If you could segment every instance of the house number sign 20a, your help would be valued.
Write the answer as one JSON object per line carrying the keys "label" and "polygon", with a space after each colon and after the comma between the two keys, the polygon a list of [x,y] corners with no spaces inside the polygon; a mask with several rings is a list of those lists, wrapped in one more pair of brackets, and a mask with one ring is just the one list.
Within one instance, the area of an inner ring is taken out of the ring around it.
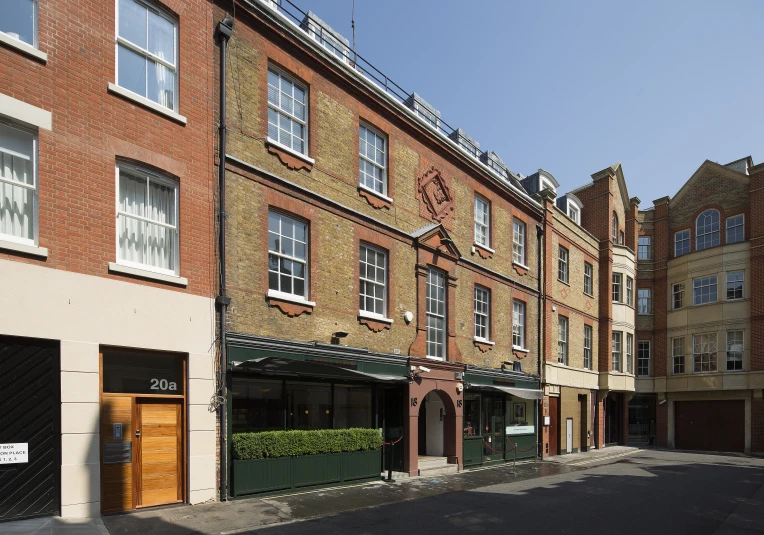
{"label": "house number sign 20a", "polygon": [[150,378],[151,385],[150,390],[172,391],[177,391],[177,386],[176,382],[169,382],[165,379]]}

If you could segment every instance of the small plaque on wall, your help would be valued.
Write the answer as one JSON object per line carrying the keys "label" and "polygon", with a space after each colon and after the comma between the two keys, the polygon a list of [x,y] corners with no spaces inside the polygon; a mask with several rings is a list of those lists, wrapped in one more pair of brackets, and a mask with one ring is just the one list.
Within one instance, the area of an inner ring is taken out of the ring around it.
{"label": "small plaque on wall", "polygon": [[104,464],[111,464],[132,463],[132,441],[121,441],[119,442],[104,442],[103,449],[103,460]]}

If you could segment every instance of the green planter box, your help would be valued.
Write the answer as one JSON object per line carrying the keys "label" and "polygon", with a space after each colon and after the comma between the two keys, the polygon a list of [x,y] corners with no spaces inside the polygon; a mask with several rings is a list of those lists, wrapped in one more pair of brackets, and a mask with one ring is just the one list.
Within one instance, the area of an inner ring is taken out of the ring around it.
{"label": "green planter box", "polygon": [[250,494],[288,489],[293,487],[292,476],[292,458],[284,457],[285,458],[245,460],[233,460],[233,496],[240,496]]}
{"label": "green planter box", "polygon": [[342,480],[342,456],[348,454],[344,453],[336,453],[332,454],[323,454],[292,457],[293,475],[293,483],[295,487],[301,487],[337,483]]}
{"label": "green planter box", "polygon": [[372,451],[365,451],[342,453],[342,481],[349,481],[379,477],[381,472],[381,450],[376,450]]}
{"label": "green planter box", "polygon": [[341,483],[381,477],[381,450],[364,451],[251,460],[232,460],[232,496],[238,497],[261,493],[315,486]]}
{"label": "green planter box", "polygon": [[463,464],[465,467],[481,465],[483,461],[483,450],[482,437],[478,436],[474,436],[470,437],[464,437],[463,444]]}

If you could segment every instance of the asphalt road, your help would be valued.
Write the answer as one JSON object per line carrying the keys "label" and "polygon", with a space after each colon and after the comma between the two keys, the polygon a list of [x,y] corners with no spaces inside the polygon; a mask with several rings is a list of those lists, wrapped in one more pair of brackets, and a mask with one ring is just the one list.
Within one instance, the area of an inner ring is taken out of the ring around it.
{"label": "asphalt road", "polygon": [[[627,534],[764,534],[764,460],[733,456],[642,450],[631,455],[586,465],[569,465],[572,471],[515,482],[495,484],[337,514],[333,516],[274,526],[249,532],[265,535],[334,534],[393,534],[504,533],[539,534],[562,533],[591,535],[612,533]],[[282,505],[298,507],[299,497],[282,500]]]}

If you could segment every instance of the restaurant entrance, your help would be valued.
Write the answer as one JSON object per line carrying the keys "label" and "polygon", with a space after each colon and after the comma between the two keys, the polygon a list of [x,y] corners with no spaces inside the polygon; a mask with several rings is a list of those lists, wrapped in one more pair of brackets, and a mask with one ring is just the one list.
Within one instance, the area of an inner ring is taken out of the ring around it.
{"label": "restaurant entrance", "polygon": [[483,442],[483,458],[484,462],[496,461],[504,459],[504,453],[507,449],[507,443],[505,439],[505,417],[504,410],[505,404],[504,400],[505,396],[483,395],[483,413],[484,417]]}

